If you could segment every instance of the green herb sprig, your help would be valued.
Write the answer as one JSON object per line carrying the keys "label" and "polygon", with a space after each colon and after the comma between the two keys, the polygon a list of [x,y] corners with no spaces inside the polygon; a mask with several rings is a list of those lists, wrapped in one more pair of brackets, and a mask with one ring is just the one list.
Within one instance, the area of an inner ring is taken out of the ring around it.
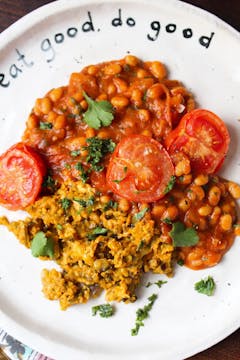
{"label": "green herb sprig", "polygon": [[149,313],[151,310],[153,306],[153,305],[157,298],[157,294],[153,294],[149,297],[148,298],[149,303],[142,308],[139,308],[136,312],[136,314],[135,327],[131,329],[131,335],[134,336],[138,335],[138,334],[140,327],[144,326],[144,320],[149,317]]}
{"label": "green herb sprig", "polygon": [[31,252],[34,257],[44,256],[48,256],[51,258],[55,257],[54,256],[54,242],[51,238],[46,236],[44,232],[40,231],[41,232],[36,233],[31,243]]}
{"label": "green herb sprig", "polygon": [[88,108],[86,112],[83,115],[83,120],[87,123],[89,127],[96,129],[98,129],[103,126],[109,126],[111,123],[114,117],[113,112],[114,111],[113,107],[110,102],[103,100],[105,101],[95,101],[84,92],[83,91],[83,95],[88,104]]}
{"label": "green herb sprig", "polygon": [[95,316],[96,316],[97,312],[101,317],[106,318],[111,317],[114,313],[114,309],[112,305],[108,303],[107,304],[103,304],[95,306],[92,307],[92,315]]}

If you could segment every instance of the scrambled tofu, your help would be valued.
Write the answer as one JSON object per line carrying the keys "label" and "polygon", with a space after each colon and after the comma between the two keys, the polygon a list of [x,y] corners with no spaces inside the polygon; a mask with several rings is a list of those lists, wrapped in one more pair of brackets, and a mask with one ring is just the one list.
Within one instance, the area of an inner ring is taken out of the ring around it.
{"label": "scrambled tofu", "polygon": [[[31,248],[34,237],[40,232],[53,242],[53,260],[61,267],[62,271],[44,269],[42,275],[43,293],[49,300],[59,300],[63,310],[74,304],[87,302],[90,298],[98,296],[103,289],[106,291],[106,301],[117,301],[132,302],[136,300],[135,291],[141,280],[142,273],[150,272],[172,276],[172,266],[174,250],[170,240],[161,235],[160,229],[154,223],[147,211],[140,216],[118,210],[118,204],[110,200],[108,204],[103,204],[96,190],[80,181],[74,182],[69,181],[62,184],[55,194],[50,196],[44,196],[26,209],[30,216],[23,220],[9,222],[4,216],[0,220],[0,224],[6,225],[27,248]],[[50,258],[47,256],[40,256],[43,260]]]}

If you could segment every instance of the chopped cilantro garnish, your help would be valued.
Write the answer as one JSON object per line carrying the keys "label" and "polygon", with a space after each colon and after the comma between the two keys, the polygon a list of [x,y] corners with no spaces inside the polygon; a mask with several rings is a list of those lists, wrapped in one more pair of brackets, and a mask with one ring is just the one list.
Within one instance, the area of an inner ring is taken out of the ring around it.
{"label": "chopped cilantro garnish", "polygon": [[41,232],[37,232],[33,239],[31,243],[31,250],[32,254],[34,257],[43,256],[48,256],[51,258],[55,257],[54,256],[54,241],[49,237],[50,238],[46,237],[46,236],[44,232],[40,231]]}
{"label": "chopped cilantro garnish", "polygon": [[146,213],[149,209],[150,208],[145,208],[139,212],[135,214],[134,214],[133,218],[133,222],[135,222],[139,221],[143,219]]}
{"label": "chopped cilantro garnish", "polygon": [[176,177],[175,176],[171,176],[170,180],[167,185],[164,191],[164,194],[166,194],[172,190],[176,180]]}
{"label": "chopped cilantro garnish", "polygon": [[88,171],[84,169],[83,165],[79,162],[75,164],[75,169],[79,171],[80,173],[80,177],[84,184],[85,183],[86,183],[88,179]]}
{"label": "chopped cilantro garnish", "polygon": [[91,165],[91,169],[95,171],[102,171],[104,167],[100,164],[100,163],[106,154],[111,153],[114,151],[116,144],[110,139],[102,139],[97,137],[87,138],[87,146],[83,147],[84,150],[87,150],[88,154],[85,161]]}
{"label": "chopped cilantro garnish", "polygon": [[169,218],[165,218],[161,220],[164,222],[164,223],[169,225],[172,224],[172,220]]}
{"label": "chopped cilantro garnish", "polygon": [[74,150],[70,152],[70,155],[73,157],[77,157],[79,154],[80,156],[81,150],[79,149],[75,150]]}
{"label": "chopped cilantro garnish", "polygon": [[167,283],[167,281],[159,280],[158,281],[151,283],[153,282],[148,282],[146,285],[147,288],[151,286],[152,285],[157,285],[160,289],[162,286],[163,285]]}
{"label": "chopped cilantro garnish", "polygon": [[71,200],[67,198],[64,198],[60,200],[62,208],[66,211],[71,205]]}
{"label": "chopped cilantro garnish", "polygon": [[47,130],[52,129],[53,125],[52,123],[48,122],[44,122],[40,121],[39,128],[42,130]]}
{"label": "chopped cilantro garnish", "polygon": [[183,266],[184,264],[184,260],[183,259],[179,259],[178,258],[177,263],[179,266]]}
{"label": "chopped cilantro garnish", "polygon": [[45,176],[44,179],[42,186],[44,189],[52,192],[56,190],[57,186],[57,181],[53,179],[51,175],[50,176],[49,174]]}
{"label": "chopped cilantro garnish", "polygon": [[86,207],[94,205],[95,200],[94,196],[92,196],[87,200],[86,200],[75,198],[72,199],[77,202],[77,203],[83,207]]}
{"label": "chopped cilantro garnish", "polygon": [[109,126],[114,118],[113,113],[113,108],[110,102],[103,100],[105,101],[96,101],[92,99],[84,92],[83,93],[84,97],[88,103],[88,107],[87,111],[83,114],[83,120],[87,123],[89,127],[96,129],[98,129],[103,126]]}
{"label": "chopped cilantro garnish", "polygon": [[144,239],[143,241],[142,239],[138,245],[136,250],[139,251],[144,247],[145,243]]}
{"label": "chopped cilantro garnish", "polygon": [[194,285],[195,290],[199,292],[200,293],[204,294],[208,296],[212,296],[214,293],[216,286],[216,285],[213,278],[210,276],[209,275],[206,279],[202,279]]}
{"label": "chopped cilantro garnish", "polygon": [[176,247],[179,247],[192,246],[197,244],[199,240],[199,237],[195,229],[191,228],[186,228],[184,224],[178,221],[172,224],[173,226],[171,232],[170,230],[170,235],[173,241],[173,245]]}
{"label": "chopped cilantro garnish", "polygon": [[118,206],[118,203],[114,201],[112,199],[110,200],[104,205],[103,210],[104,211],[106,211],[112,208],[116,210]]}
{"label": "chopped cilantro garnish", "polygon": [[106,228],[102,227],[97,227],[93,229],[90,234],[87,235],[87,238],[90,240],[92,240],[96,238],[97,236],[102,235],[106,235],[108,231]]}
{"label": "chopped cilantro garnish", "polygon": [[101,317],[106,318],[111,317],[114,313],[114,309],[112,305],[110,304],[100,304],[102,305],[93,306],[92,309],[92,315],[95,316],[98,312]]}
{"label": "chopped cilantro garnish", "polygon": [[153,306],[153,305],[157,298],[157,294],[152,294],[148,299],[149,303],[142,308],[139,308],[136,312],[135,328],[131,329],[131,334],[132,336],[136,336],[138,333],[141,326],[144,326],[144,320],[149,317],[149,313]]}

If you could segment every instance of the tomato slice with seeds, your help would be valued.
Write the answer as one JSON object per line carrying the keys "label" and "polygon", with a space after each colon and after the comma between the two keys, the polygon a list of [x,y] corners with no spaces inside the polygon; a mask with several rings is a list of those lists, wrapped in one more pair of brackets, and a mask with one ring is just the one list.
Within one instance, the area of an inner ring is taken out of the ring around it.
{"label": "tomato slice with seeds", "polygon": [[20,210],[33,203],[36,199],[41,189],[43,178],[46,172],[46,167],[41,157],[30,147],[22,143],[17,143],[0,156],[0,205],[1,205],[11,210]]}
{"label": "tomato slice with seeds", "polygon": [[179,124],[168,136],[165,141],[165,145],[170,154],[172,154],[180,151],[189,156],[191,163],[191,167],[194,173],[200,173],[211,174],[217,172],[222,165],[228,150],[230,141],[230,137],[226,126],[222,120],[215,114],[207,110],[201,109],[196,109],[184,115]]}
{"label": "tomato slice with seeds", "polygon": [[152,202],[164,197],[164,192],[171,178],[174,174],[174,168],[171,160],[167,152],[159,142],[149,137],[142,135],[131,135],[124,138],[117,146],[111,157],[106,176],[108,185],[113,192],[118,195],[131,201],[140,202]]}

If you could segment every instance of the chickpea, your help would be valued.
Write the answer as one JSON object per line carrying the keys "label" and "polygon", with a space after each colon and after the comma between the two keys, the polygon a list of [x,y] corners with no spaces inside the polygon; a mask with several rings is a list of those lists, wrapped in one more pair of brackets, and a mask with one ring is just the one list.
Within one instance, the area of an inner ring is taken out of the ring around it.
{"label": "chickpea", "polygon": [[95,136],[95,130],[92,128],[87,128],[85,132],[86,138],[91,138]]}
{"label": "chickpea", "polygon": [[167,218],[171,220],[177,219],[176,218],[178,215],[178,208],[174,205],[170,205],[165,211],[162,216],[162,219],[166,219]]}
{"label": "chickpea", "polygon": [[80,103],[80,105],[83,110],[87,110],[88,106],[87,101],[86,100],[82,100]]}
{"label": "chickpea", "polygon": [[52,104],[51,100],[47,97],[46,97],[42,99],[41,98],[40,105],[40,109],[43,114],[48,114],[52,108]]}
{"label": "chickpea", "polygon": [[112,83],[108,85],[107,90],[107,94],[110,95],[114,95],[115,94],[117,90],[116,86]]}
{"label": "chickpea", "polygon": [[208,175],[202,174],[198,175],[194,180],[194,183],[198,186],[202,186],[208,183],[209,179]]}
{"label": "chickpea", "polygon": [[59,129],[65,128],[66,124],[66,119],[65,115],[61,115],[57,116],[57,117],[54,122],[54,128],[58,130]]}
{"label": "chickpea", "polygon": [[98,70],[98,67],[94,65],[90,65],[89,67],[88,65],[87,71],[89,75],[93,75],[93,76],[97,74]]}
{"label": "chickpea", "polygon": [[237,184],[233,182],[229,182],[228,185],[228,190],[230,194],[231,194],[234,199],[239,199],[240,197],[240,186]]}
{"label": "chickpea", "polygon": [[150,114],[149,110],[145,109],[142,109],[138,110],[138,116],[140,120],[144,122],[148,122],[150,119]]}
{"label": "chickpea", "polygon": [[98,101],[107,100],[107,94],[101,93],[103,94],[101,94],[95,99]]}
{"label": "chickpea", "polygon": [[49,94],[49,96],[52,102],[56,102],[57,101],[62,97],[63,93],[63,88],[61,87],[57,88],[56,88],[52,90],[51,91]]}
{"label": "chickpea", "polygon": [[147,97],[152,99],[156,99],[161,97],[164,93],[165,95],[165,89],[162,84],[158,84],[160,83],[156,84],[155,84],[150,87],[147,92]]}
{"label": "chickpea", "polygon": [[161,79],[165,78],[167,73],[166,70],[165,66],[161,63],[157,61],[154,61],[150,66],[150,70],[154,77],[159,78],[157,79]]}
{"label": "chickpea", "polygon": [[132,92],[131,97],[131,101],[139,107],[139,105],[140,107],[142,103],[142,99],[143,95],[140,89],[134,89]]}
{"label": "chickpea", "polygon": [[205,193],[202,187],[200,186],[194,185],[191,187],[192,191],[196,194],[196,196],[199,200],[203,200],[204,196],[205,198]]}
{"label": "chickpea", "polygon": [[221,212],[221,208],[219,206],[215,206],[210,217],[210,223],[211,225],[215,225],[219,220],[219,219]]}
{"label": "chickpea", "polygon": [[162,205],[155,205],[152,210],[152,212],[151,212],[154,217],[158,217],[160,218],[162,216],[166,209],[166,207]]}
{"label": "chickpea", "polygon": [[136,73],[137,78],[142,79],[148,76],[149,76],[149,74],[146,70],[139,68]]}
{"label": "chickpea", "polygon": [[139,61],[139,60],[136,56],[130,55],[126,55],[124,59],[127,65],[131,66],[135,66],[138,65]]}
{"label": "chickpea", "polygon": [[128,212],[128,211],[130,208],[130,204],[128,200],[122,198],[122,199],[119,200],[118,209],[123,212]]}
{"label": "chickpea", "polygon": [[34,114],[30,114],[32,115],[29,115],[27,122],[27,128],[31,130],[38,127],[39,125],[39,121],[38,117]]}
{"label": "chickpea", "polygon": [[115,86],[115,90],[116,88],[118,93],[122,93],[126,91],[127,91],[128,87],[128,85],[126,81],[118,77],[114,78],[113,77],[113,82]]}
{"label": "chickpea", "polygon": [[116,96],[111,99],[111,101],[112,105],[116,108],[121,108],[126,107],[129,103],[129,102],[128,98],[127,98],[123,96]]}
{"label": "chickpea", "polygon": [[108,139],[110,136],[108,130],[100,130],[98,134],[97,135],[98,138],[104,139]]}
{"label": "chickpea", "polygon": [[77,102],[81,102],[84,98],[83,93],[82,92],[78,92],[76,93],[72,96]]}
{"label": "chickpea", "polygon": [[189,209],[191,205],[190,201],[186,198],[184,198],[180,200],[178,204],[179,209],[184,212],[185,212]]}
{"label": "chickpea", "polygon": [[190,174],[191,171],[190,160],[185,158],[184,159],[178,162],[175,167],[175,174],[177,177],[181,177],[179,176]]}
{"label": "chickpea", "polygon": [[102,195],[100,198],[100,202],[103,204],[107,204],[111,199],[110,196],[106,195]]}
{"label": "chickpea", "polygon": [[122,70],[122,69],[121,65],[116,63],[114,63],[107,65],[104,69],[104,73],[107,75],[115,75],[119,74]]}
{"label": "chickpea", "polygon": [[182,175],[181,177],[181,181],[180,178],[178,179],[180,184],[182,184],[186,185],[191,183],[192,181],[192,174],[188,174],[186,175]]}
{"label": "chickpea", "polygon": [[212,211],[212,207],[207,204],[203,206],[201,206],[198,210],[198,212],[200,216],[205,216],[203,217],[210,215]]}
{"label": "chickpea", "polygon": [[221,196],[221,191],[218,186],[215,185],[211,187],[208,194],[208,201],[211,206],[215,206],[219,203]]}
{"label": "chickpea", "polygon": [[220,217],[219,223],[223,231],[229,231],[232,227],[232,216],[229,214],[225,214]]}

